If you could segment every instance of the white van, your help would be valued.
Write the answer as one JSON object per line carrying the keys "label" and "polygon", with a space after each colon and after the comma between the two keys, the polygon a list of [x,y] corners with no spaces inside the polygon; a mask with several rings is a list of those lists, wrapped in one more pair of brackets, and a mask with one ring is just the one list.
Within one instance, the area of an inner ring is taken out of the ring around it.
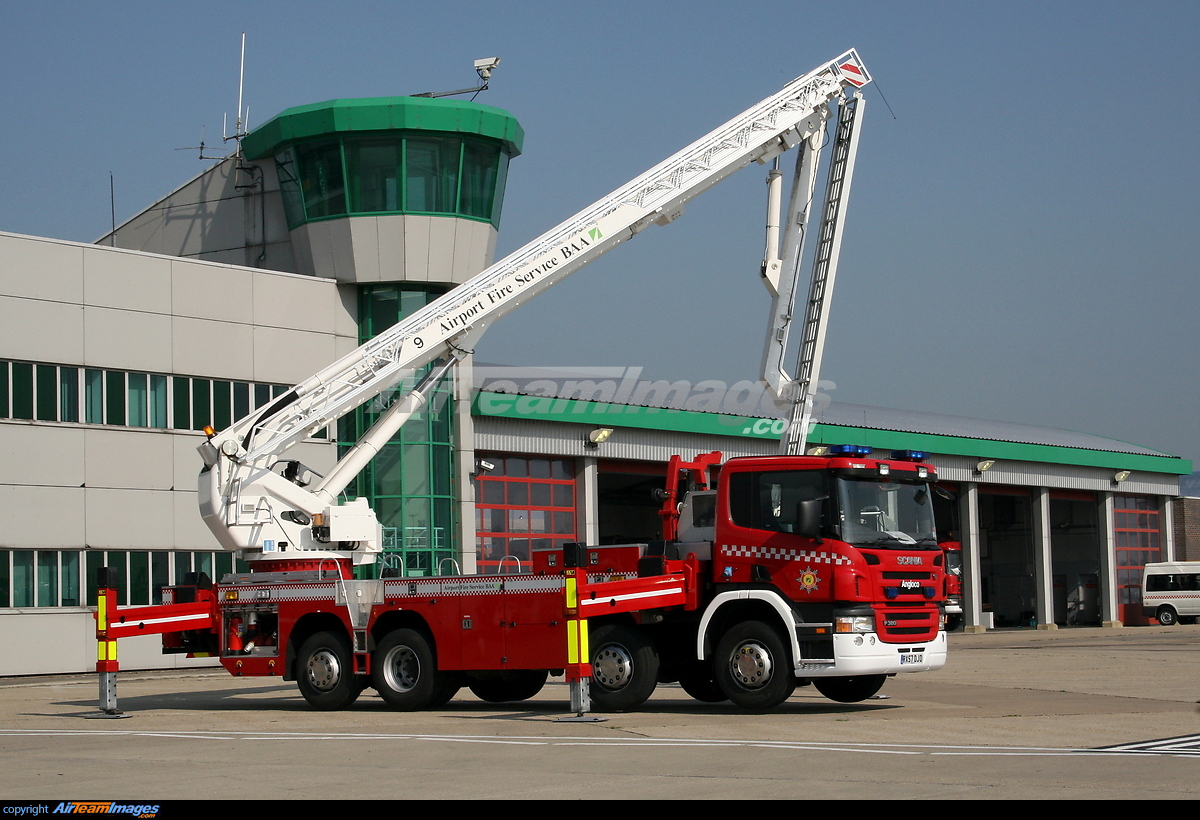
{"label": "white van", "polygon": [[1179,622],[1192,623],[1200,613],[1200,562],[1167,562],[1145,564],[1142,589],[1142,614],[1155,619],[1162,625],[1173,625]]}

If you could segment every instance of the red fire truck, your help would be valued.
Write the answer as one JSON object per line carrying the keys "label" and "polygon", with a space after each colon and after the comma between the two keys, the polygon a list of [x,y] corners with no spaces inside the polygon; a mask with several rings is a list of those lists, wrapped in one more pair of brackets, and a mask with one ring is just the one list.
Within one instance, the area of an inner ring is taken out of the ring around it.
{"label": "red fire truck", "polygon": [[[945,663],[943,556],[936,539],[928,488],[935,475],[921,454],[900,452],[879,459],[863,446],[804,454],[855,149],[863,97],[846,93],[870,81],[855,51],[804,76],[373,339],[225,431],[208,430],[199,485],[201,514],[223,548],[239,551],[251,570],[213,581],[200,575],[165,590],[162,606],[119,609],[104,577],[98,617],[101,673],[116,671],[116,640],[131,634],[164,633],[164,651],[216,655],[233,675],[277,675],[296,683],[316,709],[344,709],[370,686],[395,709],[419,709],[444,703],[464,685],[486,701],[530,698],[557,669],[575,683],[571,705],[587,710],[587,692],[602,709],[632,709],[644,701],[659,681],[677,681],[699,700],[728,699],[745,708],[771,709],[808,681],[834,700],[855,701],[874,695],[889,674],[936,669]],[[750,162],[766,163],[800,146],[787,220],[780,220],[779,170],[772,170],[764,280],[774,300],[763,377],[792,412],[777,456],[721,460],[720,453],[671,461],[663,504],[663,541],[607,547],[578,544],[537,554],[533,572],[442,577],[353,577],[372,569],[383,549],[380,524],[364,498],[340,502],[341,492],[413,413],[490,323],[649,225],[673,222],[685,202]],[[376,399],[422,367],[428,374],[410,394],[393,403],[324,477],[283,456],[290,447],[362,404]],[[779,367],[796,301],[796,276],[810,209],[821,215],[797,376]],[[838,110],[824,203],[814,196],[815,171],[832,105]],[[115,702],[102,677],[101,703]]]}

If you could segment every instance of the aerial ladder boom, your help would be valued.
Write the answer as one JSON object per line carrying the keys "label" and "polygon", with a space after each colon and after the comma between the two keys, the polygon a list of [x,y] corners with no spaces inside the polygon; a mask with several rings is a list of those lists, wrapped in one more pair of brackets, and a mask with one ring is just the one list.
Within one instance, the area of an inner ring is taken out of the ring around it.
{"label": "aerial ladder boom", "polygon": [[[854,167],[864,100],[857,93],[838,106],[838,119],[823,202],[813,203],[819,155],[818,135],[802,145],[798,154],[789,207],[781,242],[779,238],[781,172],[776,168],[769,173],[767,248],[762,270],[764,283],[772,296],[771,321],[763,351],[762,378],[789,414],[781,439],[780,452],[788,455],[803,454],[815,402],[830,305],[839,257],[844,219]],[[795,373],[790,375],[784,367],[797,300],[805,238],[814,207],[821,209],[807,300],[801,307],[803,319]]]}
{"label": "aerial ladder boom", "polygon": [[[363,500],[338,505],[339,495],[381,445],[421,407],[441,377],[468,353],[489,324],[652,224],[668,224],[679,216],[686,202],[751,162],[766,163],[795,145],[810,144],[823,132],[831,101],[844,98],[846,89],[863,87],[871,78],[854,50],[788,83],[781,91],[754,106],[323,369],[267,405],[223,431],[213,433],[199,449],[205,463],[199,481],[199,501],[203,518],[225,548],[249,550],[248,559],[260,559],[284,545],[293,554],[305,550],[308,558],[352,556],[356,563],[369,563],[380,549],[378,522]],[[434,368],[408,396],[391,404],[363,438],[325,477],[312,477],[281,458],[287,449],[435,362]]]}

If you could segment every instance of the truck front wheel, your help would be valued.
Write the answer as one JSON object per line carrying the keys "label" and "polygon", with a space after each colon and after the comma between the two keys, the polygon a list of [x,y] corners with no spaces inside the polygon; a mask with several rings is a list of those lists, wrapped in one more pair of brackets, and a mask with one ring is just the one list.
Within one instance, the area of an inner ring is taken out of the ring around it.
{"label": "truck front wheel", "polygon": [[441,698],[452,685],[450,696],[457,690],[458,679],[451,680],[448,676],[438,674],[432,648],[426,638],[420,633],[411,629],[399,629],[388,633],[378,645],[372,658],[372,684],[384,701],[395,710],[410,711],[422,709],[439,702],[444,704],[449,697]]}
{"label": "truck front wheel", "polygon": [[774,708],[789,699],[797,684],[790,662],[790,654],[780,635],[766,623],[754,621],[736,623],[726,631],[717,644],[713,669],[715,681],[727,698],[740,707],[753,710],[764,710]]}
{"label": "truck front wheel", "polygon": [[837,702],[846,703],[855,703],[866,699],[877,693],[886,680],[887,675],[879,675],[818,678],[813,679],[813,685],[823,696]]}
{"label": "truck front wheel", "polygon": [[593,674],[589,689],[590,698],[595,706],[602,711],[626,711],[638,707],[648,699],[656,687],[659,668],[659,657],[652,644],[638,631],[619,624],[608,624],[598,627],[590,638]]}
{"label": "truck front wheel", "polygon": [[363,688],[361,682],[356,680],[353,671],[351,651],[345,638],[334,633],[325,631],[312,635],[302,644],[297,657],[297,682],[301,694],[310,705],[319,710],[339,710],[348,707],[357,699]]}

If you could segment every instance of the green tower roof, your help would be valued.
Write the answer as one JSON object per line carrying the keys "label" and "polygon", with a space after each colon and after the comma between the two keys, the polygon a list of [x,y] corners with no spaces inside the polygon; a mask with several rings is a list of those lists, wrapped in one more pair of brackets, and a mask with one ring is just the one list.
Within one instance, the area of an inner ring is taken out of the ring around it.
{"label": "green tower roof", "polygon": [[289,108],[249,134],[242,140],[242,149],[248,159],[258,159],[273,155],[288,144],[353,132],[420,130],[469,134],[502,141],[509,156],[520,155],[525,133],[515,118],[507,111],[467,101],[411,97],[380,97],[378,98],[340,99]]}

